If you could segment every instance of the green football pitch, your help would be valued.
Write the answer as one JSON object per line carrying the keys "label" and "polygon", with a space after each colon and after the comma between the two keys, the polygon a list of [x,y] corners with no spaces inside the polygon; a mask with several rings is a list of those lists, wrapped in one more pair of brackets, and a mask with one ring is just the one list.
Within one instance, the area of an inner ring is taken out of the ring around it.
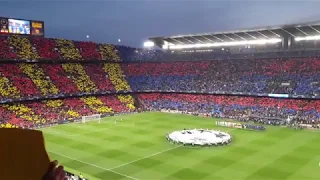
{"label": "green football pitch", "polygon": [[[283,180],[287,179],[296,180],[320,179],[320,132],[303,130],[296,130],[278,127],[267,127],[266,131],[262,132],[216,127],[213,118],[203,118],[194,116],[153,112],[125,115],[103,118],[101,123],[91,122],[84,124],[67,124],[43,129],[47,149],[51,159],[57,159],[67,170],[77,174],[82,173],[86,178],[108,180],[173,180],[184,179],[201,180],[205,179],[210,180],[222,179],[229,180],[255,180],[259,179],[268,180]],[[230,133],[233,137],[233,142],[227,146],[204,148],[192,148],[171,144],[166,140],[165,135],[175,130],[181,130],[185,128],[200,128],[219,129]],[[122,119],[124,121],[115,123],[115,119]]]}

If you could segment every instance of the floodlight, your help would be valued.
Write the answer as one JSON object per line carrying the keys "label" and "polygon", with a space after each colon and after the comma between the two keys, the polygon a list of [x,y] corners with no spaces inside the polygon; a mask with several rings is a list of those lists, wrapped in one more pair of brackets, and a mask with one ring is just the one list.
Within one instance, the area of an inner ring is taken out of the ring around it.
{"label": "floodlight", "polygon": [[144,41],[144,47],[153,47],[154,46],[154,42],[150,41],[146,41],[145,43]]}
{"label": "floodlight", "polygon": [[320,35],[316,36],[312,36],[298,37],[295,38],[295,41],[300,41],[307,40],[305,41],[312,40],[320,40]]}
{"label": "floodlight", "polygon": [[241,41],[223,42],[216,43],[198,44],[193,44],[175,45],[171,44],[169,45],[163,46],[163,49],[177,49],[196,48],[202,48],[215,47],[226,46],[230,46],[249,45],[260,45],[267,44],[278,43],[282,41],[282,40],[278,38],[275,38],[271,39],[263,39],[255,40]]}

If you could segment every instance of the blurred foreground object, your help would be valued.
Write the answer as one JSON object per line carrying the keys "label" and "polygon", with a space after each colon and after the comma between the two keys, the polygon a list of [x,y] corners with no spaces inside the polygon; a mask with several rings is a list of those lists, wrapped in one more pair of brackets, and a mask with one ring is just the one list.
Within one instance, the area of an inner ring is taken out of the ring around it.
{"label": "blurred foreground object", "polygon": [[18,129],[12,129],[0,128],[0,142],[1,146],[0,151],[0,179],[7,180],[22,180],[20,179],[29,180],[41,180],[47,172],[50,162],[48,155],[45,149],[44,140],[43,135],[41,131],[34,130]]}

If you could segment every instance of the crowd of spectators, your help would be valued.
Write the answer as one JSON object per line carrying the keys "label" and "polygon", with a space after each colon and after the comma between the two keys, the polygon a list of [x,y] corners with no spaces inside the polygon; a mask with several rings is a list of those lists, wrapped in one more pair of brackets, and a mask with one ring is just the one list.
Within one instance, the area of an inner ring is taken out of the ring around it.
{"label": "crowd of spectators", "polygon": [[112,113],[113,112],[112,108],[111,108],[107,106],[99,99],[96,97],[93,96],[89,97],[82,97],[81,100],[87,104],[90,108],[96,112],[96,114]]}
{"label": "crowd of spectators", "polygon": [[97,51],[96,50],[96,44],[92,42],[75,42],[75,46],[78,48],[83,59],[88,60],[97,60],[101,59],[101,56],[99,52]]}
{"label": "crowd of spectators", "polygon": [[[81,42],[62,39],[34,38],[30,38],[17,36],[0,37],[0,58],[6,60],[27,60],[29,63],[14,62],[0,64],[0,102],[5,103],[8,99],[14,103],[0,105],[2,114],[0,122],[1,127],[29,127],[45,123],[55,123],[62,120],[71,120],[85,115],[128,112],[135,109],[135,101],[131,95],[90,96],[62,99],[71,96],[76,96],[111,93],[126,91],[130,91],[131,89],[119,64],[97,63],[79,63],[79,60],[95,60],[120,61],[119,51],[112,45],[92,43],[93,42]],[[65,60],[70,61],[74,60],[78,62],[69,62],[53,63],[45,61],[42,63],[29,62],[35,60]],[[21,102],[27,98],[33,102]],[[58,97],[64,98],[51,100],[49,99]],[[38,99],[48,99],[46,100],[36,100]]]}
{"label": "crowd of spectators", "polygon": [[40,59],[59,59],[60,57],[60,56],[56,49],[55,41],[54,39],[46,38],[34,38],[30,40],[33,46],[37,51],[37,52],[39,55]]}
{"label": "crowd of spectators", "polygon": [[302,59],[277,59],[245,60],[223,61],[176,62],[156,63],[137,63],[121,64],[124,70],[128,81],[133,91],[157,91],[168,92],[172,91],[181,92],[187,92],[222,93],[230,94],[234,93],[253,94],[283,94],[313,96],[320,96],[320,65],[320,60],[317,58],[306,58]]}
{"label": "crowd of spectators", "polygon": [[[82,42],[62,39],[32,38],[11,36],[0,38],[0,58],[4,59],[25,60],[39,60],[38,63],[20,63],[0,64],[0,98],[2,102],[9,99],[18,101],[27,97],[48,98],[67,95],[78,96],[108,93],[131,92],[157,92],[206,93],[229,94],[236,93],[256,95],[263,94],[285,94],[310,97],[320,96],[320,62],[318,57],[310,58],[256,59],[248,58],[244,60],[212,60],[213,54],[218,59],[230,54],[226,51],[224,53],[211,51],[200,53],[187,53],[165,52],[158,50],[149,50],[89,42]],[[135,110],[135,100],[131,94],[113,96],[112,100],[103,96],[99,97],[94,96],[75,98],[71,101],[64,99],[41,101],[36,101],[32,103],[16,103],[2,105],[4,110],[10,111],[11,115],[17,115],[17,119],[32,120],[42,123],[44,119],[50,121],[57,119],[70,119],[93,113],[109,113]],[[245,98],[224,108],[227,101],[235,101],[223,96],[210,96],[210,98],[221,100],[222,109],[221,113],[230,117],[235,116],[239,119],[239,113],[270,117],[285,118],[289,112],[294,116],[298,116],[302,119],[314,119],[318,116],[317,101],[302,103],[297,100],[292,100],[292,104],[305,108],[302,110],[296,107],[286,108],[273,106],[289,101],[273,99],[270,106],[257,105],[253,107],[253,104],[265,104],[267,100],[263,98]],[[183,101],[177,100],[176,106],[193,111],[212,111],[212,105],[201,105],[201,109],[193,102],[179,104]],[[116,63],[116,61],[151,61],[160,59],[189,60],[203,60],[201,61],[162,62],[126,63]],[[42,60],[65,60],[70,62],[50,63],[39,63]],[[79,60],[102,60],[111,61],[108,63],[104,62],[80,63]],[[42,110],[48,108],[45,115],[37,116]],[[185,98],[190,101],[199,95]],[[165,97],[161,105],[168,103]],[[251,102],[251,105],[247,104],[243,105],[242,102]],[[218,107],[219,103],[213,105]]]}
{"label": "crowd of spectators", "polygon": [[10,104],[6,104],[0,105],[0,127],[22,127],[29,128],[41,125],[48,124],[52,124],[59,123],[65,121],[72,120],[81,119],[82,116],[86,116],[96,114],[108,114],[129,112],[131,109],[127,106],[127,102],[123,102],[115,95],[106,95],[104,96],[100,96],[98,97],[92,96],[77,98],[58,99],[52,100],[47,100],[28,102],[23,102]]}
{"label": "crowd of spectators", "polygon": [[99,51],[101,55],[101,59],[104,60],[114,61],[117,62],[121,61],[118,50],[115,47],[115,46],[108,44],[100,44],[99,47]]}
{"label": "crowd of spectators", "polygon": [[8,78],[1,76],[0,77],[0,93],[1,99],[8,98],[18,98],[20,97],[20,93],[18,89],[14,86],[13,85],[8,79]]}
{"label": "crowd of spectators", "polygon": [[103,69],[107,72],[112,83],[114,84],[116,91],[130,91],[131,89],[126,79],[125,80],[125,75],[120,65],[121,64],[109,63],[105,63]]}
{"label": "crowd of spectators", "polygon": [[4,37],[0,37],[0,58],[3,59],[16,59],[17,57],[17,56],[9,45],[7,40],[8,39]]}
{"label": "crowd of spectators", "polygon": [[33,47],[28,38],[24,37],[14,36],[10,36],[12,37],[8,37],[8,44],[12,47],[19,58],[28,60],[32,60],[39,59],[40,57],[37,53],[35,49]]}
{"label": "crowd of spectators", "polygon": [[81,92],[86,92],[88,93],[93,92],[97,92],[98,90],[96,87],[96,86],[91,80],[87,73],[85,71],[84,67],[79,63],[63,63],[62,66],[64,70],[67,74],[73,81]]}
{"label": "crowd of spectators", "polygon": [[98,89],[98,91],[100,91],[107,92],[105,91],[114,92],[115,90],[115,88],[112,83],[107,72],[105,70],[104,72],[103,65],[101,64],[85,64],[84,67],[87,73],[90,78],[96,85]]}
{"label": "crowd of spectators", "polygon": [[41,38],[32,38],[16,36],[11,36],[9,37],[0,37],[0,58],[7,60],[97,60],[116,61],[120,61],[119,51],[114,45],[108,44],[100,44],[92,42],[75,41],[63,39]]}
{"label": "crowd of spectators", "polygon": [[257,119],[280,120],[284,120],[288,119],[309,123],[316,122],[320,122],[320,101],[316,100],[307,100],[285,99],[266,98],[256,97],[230,96],[223,95],[219,96],[215,95],[205,95],[161,93],[154,93],[150,94],[141,94],[138,98],[143,102],[144,106],[153,110],[175,110],[203,114],[213,114],[214,116],[235,119],[247,121],[251,118],[260,117]]}
{"label": "crowd of spectators", "polygon": [[[0,68],[1,76],[6,77],[9,81],[6,82],[6,86],[8,87],[12,86],[16,87],[17,91],[13,94],[19,94],[19,95],[12,97],[12,94],[3,98],[2,100],[6,98],[25,97],[39,96],[41,94],[40,93],[33,82],[32,81],[26,74],[24,74],[17,64],[0,64]],[[6,91],[6,89],[0,89],[0,91]]]}
{"label": "crowd of spectators", "polygon": [[59,93],[59,91],[49,78],[46,78],[49,76],[46,76],[43,70],[36,64],[19,63],[19,67],[22,71],[25,74],[30,78],[39,90],[40,91],[42,95],[54,95]]}
{"label": "crowd of spectators", "polygon": [[56,39],[56,45],[58,48],[58,50],[62,58],[68,60],[78,60],[82,58],[80,52],[80,50],[76,48],[73,42],[69,40],[63,39]]}
{"label": "crowd of spectators", "polygon": [[49,78],[59,90],[61,92],[59,93],[68,94],[75,94],[80,92],[76,85],[72,80],[67,74],[64,70],[61,64],[40,64],[41,68],[45,71],[46,74]]}

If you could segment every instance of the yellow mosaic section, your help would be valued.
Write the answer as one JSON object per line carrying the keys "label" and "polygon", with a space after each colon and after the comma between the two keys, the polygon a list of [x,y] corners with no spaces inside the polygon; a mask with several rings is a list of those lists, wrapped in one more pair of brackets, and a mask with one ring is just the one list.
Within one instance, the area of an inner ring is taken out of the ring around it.
{"label": "yellow mosaic section", "polygon": [[130,95],[119,95],[117,96],[119,100],[123,103],[125,103],[128,108],[132,110],[136,109],[135,108],[134,103],[134,98]]}
{"label": "yellow mosaic section", "polygon": [[77,49],[72,41],[63,39],[56,39],[56,44],[59,50],[61,55],[62,55],[63,59],[76,60],[82,59],[82,57],[79,50]]}
{"label": "yellow mosaic section", "polygon": [[32,47],[31,43],[30,42],[27,38],[15,36],[12,36],[8,38],[8,42],[10,46],[14,47],[15,50],[17,54],[17,56],[21,58],[22,59],[35,60],[40,58],[40,57],[37,53]]}
{"label": "yellow mosaic section", "polygon": [[42,69],[36,64],[30,64],[22,63],[18,65],[22,71],[30,77],[33,82],[37,87],[43,95],[58,94],[59,92],[58,88],[56,87],[50,79],[47,79],[47,77],[44,73]]}
{"label": "yellow mosaic section", "polygon": [[0,128],[19,128],[17,127],[19,126],[8,123],[5,123],[7,124],[2,124],[1,123]]}
{"label": "yellow mosaic section", "polygon": [[47,106],[53,108],[58,108],[62,106],[63,105],[63,101],[61,100],[48,100],[44,101],[46,105]]}
{"label": "yellow mosaic section", "polygon": [[[57,109],[63,106],[64,104],[62,100],[47,100],[43,102],[47,105],[46,106],[50,107],[54,109]],[[80,117],[79,113],[71,110],[70,109],[66,112],[65,113],[72,117]]]}
{"label": "yellow mosaic section", "polygon": [[90,78],[86,73],[83,66],[81,64],[77,63],[65,63],[67,64],[62,64],[63,69],[70,75],[72,79],[75,83],[80,91],[85,92],[97,92],[97,90],[96,85],[92,82]]}
{"label": "yellow mosaic section", "polygon": [[130,86],[129,85],[124,77],[124,74],[119,64],[115,63],[105,63],[103,68],[105,72],[107,72],[112,83],[117,91],[121,91],[130,90]]}
{"label": "yellow mosaic section", "polygon": [[76,118],[80,117],[80,114],[77,112],[70,110],[69,109],[66,113],[70,115],[72,117],[76,117]]}
{"label": "yellow mosaic section", "polygon": [[103,60],[120,61],[120,57],[117,52],[116,48],[112,45],[105,44],[101,44],[99,47],[99,49],[101,56],[102,60]]}
{"label": "yellow mosaic section", "polygon": [[36,123],[45,123],[46,121],[46,120],[35,114],[32,110],[32,109],[24,105],[20,104],[15,104],[9,105],[7,104],[2,106],[4,107],[11,111],[20,117],[29,121],[32,121]]}
{"label": "yellow mosaic section", "polygon": [[1,96],[6,97],[11,97],[16,98],[20,97],[20,93],[18,89],[14,86],[11,83],[6,77],[0,77],[0,92]]}
{"label": "yellow mosaic section", "polygon": [[98,112],[99,113],[109,113],[113,112],[112,108],[109,107],[104,104],[101,100],[96,98],[97,97],[90,96],[92,97],[82,97],[81,100],[87,104],[90,108]]}

